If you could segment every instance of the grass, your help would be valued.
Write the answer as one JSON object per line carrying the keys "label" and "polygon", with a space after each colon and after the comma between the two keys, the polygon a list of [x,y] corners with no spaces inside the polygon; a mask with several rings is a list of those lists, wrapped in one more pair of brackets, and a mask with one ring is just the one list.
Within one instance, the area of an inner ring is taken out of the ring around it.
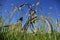
{"label": "grass", "polygon": [[[8,28],[5,32],[1,32],[1,31],[4,27],[2,26],[4,25],[0,26],[0,40],[60,40],[60,33],[54,30],[53,31],[52,33],[46,33],[48,32],[44,31],[44,27],[43,29],[41,32],[41,29],[37,30],[37,32],[35,33],[33,33],[21,32],[16,29],[16,30],[7,31],[9,30]],[[43,28],[44,26],[44,24],[42,24]],[[19,24],[18,26],[20,26]],[[16,27],[16,26],[15,25],[15,27]],[[10,27],[10,29],[11,29],[11,28]]]}
{"label": "grass", "polygon": [[[27,32],[24,33],[19,31],[13,30],[12,31],[0,32],[0,40],[60,40],[60,33],[54,30],[52,34],[51,33],[43,32],[44,30],[43,31],[39,31],[38,29],[38,31],[35,35],[35,33],[25,33]],[[8,28],[8,30],[9,30],[9,29]]]}
{"label": "grass", "polygon": [[52,35],[51,33],[41,32],[38,31],[36,34],[32,33],[20,33],[22,32],[12,30],[12,31],[7,32],[9,31],[0,33],[0,39],[3,40],[60,40],[60,33],[55,31],[53,31]]}

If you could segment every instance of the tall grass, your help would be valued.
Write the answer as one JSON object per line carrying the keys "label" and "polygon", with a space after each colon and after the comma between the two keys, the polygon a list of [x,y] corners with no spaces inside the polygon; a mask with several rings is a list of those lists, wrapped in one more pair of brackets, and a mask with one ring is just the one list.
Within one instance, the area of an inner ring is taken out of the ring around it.
{"label": "tall grass", "polygon": [[[53,34],[46,33],[42,32],[41,34],[41,32],[37,32],[37,34],[29,33],[21,33],[17,31],[10,31],[12,32],[8,32],[0,33],[0,39],[3,40],[60,40],[60,33],[53,32]],[[57,36],[57,34],[58,34],[58,35]]]}
{"label": "tall grass", "polygon": [[[13,29],[10,28],[10,29],[7,29],[7,31],[4,32],[1,32],[2,29],[4,28],[4,25],[3,24],[0,26],[0,40],[60,40],[60,33],[55,30],[54,29],[52,34],[45,31],[44,31],[44,27],[43,30],[41,31],[41,29],[40,30],[37,30],[37,32],[36,33],[32,33],[30,32],[30,33],[27,33],[27,31],[26,32],[21,32],[22,30],[19,31],[19,30],[16,30],[19,29],[20,25],[17,23]],[[1,24],[2,22],[0,22]],[[42,24],[44,26],[44,24]],[[10,26],[11,28],[12,26]],[[10,30],[9,32],[8,30]],[[39,25],[40,26],[40,25]],[[16,27],[16,28],[15,27]],[[18,28],[17,28],[18,27]],[[14,30],[13,30],[14,29]]]}

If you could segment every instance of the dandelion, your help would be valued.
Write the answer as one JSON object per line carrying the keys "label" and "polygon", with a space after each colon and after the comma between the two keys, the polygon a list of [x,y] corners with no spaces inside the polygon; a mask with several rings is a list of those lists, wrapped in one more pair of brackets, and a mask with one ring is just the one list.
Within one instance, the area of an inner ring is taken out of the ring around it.
{"label": "dandelion", "polygon": [[36,5],[38,6],[40,3],[41,2],[37,2]]}

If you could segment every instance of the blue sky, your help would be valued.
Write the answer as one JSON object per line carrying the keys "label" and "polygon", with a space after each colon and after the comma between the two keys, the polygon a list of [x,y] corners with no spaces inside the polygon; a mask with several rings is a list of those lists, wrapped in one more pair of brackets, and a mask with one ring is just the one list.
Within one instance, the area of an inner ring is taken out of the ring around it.
{"label": "blue sky", "polygon": [[[8,23],[9,17],[8,15],[10,12],[13,12],[14,7],[15,8],[15,6],[18,6],[19,7],[21,4],[24,4],[24,3],[29,3],[29,4],[36,4],[36,2],[40,2],[40,5],[37,6],[35,5],[34,8],[36,8],[37,10],[39,10],[37,13],[38,16],[43,15],[45,16],[48,17],[48,16],[52,17],[55,20],[58,18],[58,20],[60,20],[60,16],[57,15],[60,15],[60,0],[0,0],[0,4],[2,4],[2,6],[0,6],[0,9],[2,11],[2,14],[0,16],[2,15],[3,18],[4,18],[8,16],[8,18],[6,19],[5,23]],[[26,7],[23,8],[24,9],[22,13],[21,11],[16,11],[14,16],[13,16],[13,20],[12,21],[14,24],[20,16],[23,16],[24,19],[23,24],[24,24],[24,22],[26,22],[27,19],[26,19],[28,17],[25,14],[28,13],[28,11],[27,12],[28,8]],[[51,7],[53,8],[51,10],[49,9]],[[5,12],[5,10],[8,10],[8,12]],[[11,6],[12,3],[14,6]],[[50,13],[49,15],[48,13]],[[42,7],[40,8],[40,7]],[[42,10],[41,9],[42,8]],[[59,22],[60,23],[60,21]],[[8,12],[9,12],[9,13]]]}

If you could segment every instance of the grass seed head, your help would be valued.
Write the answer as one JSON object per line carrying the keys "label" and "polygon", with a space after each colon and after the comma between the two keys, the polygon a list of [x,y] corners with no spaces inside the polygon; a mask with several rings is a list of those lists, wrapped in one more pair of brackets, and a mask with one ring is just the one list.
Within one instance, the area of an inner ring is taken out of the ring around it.
{"label": "grass seed head", "polygon": [[36,5],[38,6],[40,3],[41,2],[37,2]]}
{"label": "grass seed head", "polygon": [[34,4],[31,5],[34,6]]}

